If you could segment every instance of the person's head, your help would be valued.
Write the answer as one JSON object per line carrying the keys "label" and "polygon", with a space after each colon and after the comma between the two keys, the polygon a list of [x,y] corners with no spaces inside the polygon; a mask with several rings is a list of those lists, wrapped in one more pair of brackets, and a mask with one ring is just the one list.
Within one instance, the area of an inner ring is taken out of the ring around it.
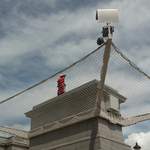
{"label": "person's head", "polygon": [[67,75],[64,74],[60,75],[60,78],[65,78],[66,76]]}

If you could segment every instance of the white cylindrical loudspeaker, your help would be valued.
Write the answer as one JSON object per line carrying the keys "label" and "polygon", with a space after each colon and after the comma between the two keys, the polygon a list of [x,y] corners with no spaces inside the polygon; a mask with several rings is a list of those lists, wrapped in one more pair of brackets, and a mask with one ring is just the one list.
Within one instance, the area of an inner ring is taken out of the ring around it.
{"label": "white cylindrical loudspeaker", "polygon": [[101,23],[118,23],[119,19],[119,14],[117,9],[97,9],[96,12],[96,20]]}

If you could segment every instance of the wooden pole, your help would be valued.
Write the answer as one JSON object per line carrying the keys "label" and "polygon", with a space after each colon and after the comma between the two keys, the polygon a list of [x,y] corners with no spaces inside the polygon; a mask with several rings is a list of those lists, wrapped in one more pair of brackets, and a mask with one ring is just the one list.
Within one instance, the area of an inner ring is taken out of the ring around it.
{"label": "wooden pole", "polygon": [[97,89],[98,87],[97,91],[97,95],[96,108],[96,112],[95,112],[98,117],[100,115],[101,105],[101,101],[104,97],[103,93],[105,82],[107,71],[109,61],[111,49],[112,39],[108,39],[105,45],[105,48],[103,58],[103,62],[100,74],[100,84],[99,82]]}
{"label": "wooden pole", "polygon": [[105,46],[105,49],[103,57],[103,64],[101,69],[100,78],[100,89],[104,90],[103,89],[105,84],[105,82],[107,71],[109,61],[111,49],[112,39],[108,39]]}

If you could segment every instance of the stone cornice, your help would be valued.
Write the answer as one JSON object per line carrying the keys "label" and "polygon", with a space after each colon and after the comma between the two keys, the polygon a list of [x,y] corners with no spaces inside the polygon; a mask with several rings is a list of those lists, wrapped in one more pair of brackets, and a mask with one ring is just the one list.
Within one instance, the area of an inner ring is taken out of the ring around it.
{"label": "stone cornice", "polygon": [[120,125],[122,125],[122,123],[121,123],[123,119],[121,116],[115,115],[110,114],[112,113],[106,113],[108,112],[101,111],[100,115],[98,116],[95,115],[95,110],[97,109],[91,109],[87,111],[84,111],[84,112],[74,115],[70,116],[61,120],[52,122],[31,130],[29,134],[29,138],[31,138],[45,133],[59,129],[73,124],[76,123],[86,120],[96,117],[100,117],[107,120],[112,123]]}

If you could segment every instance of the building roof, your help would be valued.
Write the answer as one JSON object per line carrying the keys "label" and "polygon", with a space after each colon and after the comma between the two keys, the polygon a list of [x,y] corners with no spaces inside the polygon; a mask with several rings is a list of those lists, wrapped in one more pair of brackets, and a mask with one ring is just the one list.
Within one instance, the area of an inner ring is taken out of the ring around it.
{"label": "building roof", "polygon": [[[55,97],[42,103],[35,106],[34,106],[32,111],[26,113],[27,116],[32,112],[37,110],[41,108],[42,107],[46,106],[51,103],[61,100],[75,93],[79,93],[78,92],[85,89],[84,93],[85,91],[86,93],[86,89],[91,87],[93,84],[97,89],[98,87],[98,85],[99,81],[97,80],[93,80],[91,81],[86,83],[82,85],[67,92],[66,92],[63,94]],[[104,87],[104,91],[107,93],[111,94],[118,98],[119,98],[120,102],[120,103],[124,103],[126,99],[127,98],[118,93],[118,91],[114,89],[109,86],[105,85]]]}
{"label": "building roof", "polygon": [[8,143],[8,138],[6,137],[0,136],[0,145],[4,145],[4,144]]}
{"label": "building roof", "polygon": [[[45,132],[66,126],[85,120],[92,118],[96,116],[95,112],[97,108],[96,106],[97,96],[99,88],[99,84],[100,82],[96,80],[93,80],[80,86],[61,95],[53,98],[45,102],[38,105],[34,106],[32,110],[26,113],[26,116],[31,118],[32,120],[30,136],[34,136]],[[110,87],[105,85],[104,88],[104,97],[106,96],[112,95],[118,99],[119,99],[120,103],[121,103],[125,102],[126,98],[118,93],[118,92]],[[104,118],[108,120],[113,123],[120,124],[120,119],[122,119],[120,114],[114,114],[113,116],[106,111],[102,111],[100,115],[100,117]]]}
{"label": "building roof", "polygon": [[15,145],[19,147],[24,147],[28,148],[29,146],[29,139],[25,139],[18,137],[14,136],[6,137],[1,136],[3,137],[0,137],[0,146],[6,146],[10,145],[8,146]]}

